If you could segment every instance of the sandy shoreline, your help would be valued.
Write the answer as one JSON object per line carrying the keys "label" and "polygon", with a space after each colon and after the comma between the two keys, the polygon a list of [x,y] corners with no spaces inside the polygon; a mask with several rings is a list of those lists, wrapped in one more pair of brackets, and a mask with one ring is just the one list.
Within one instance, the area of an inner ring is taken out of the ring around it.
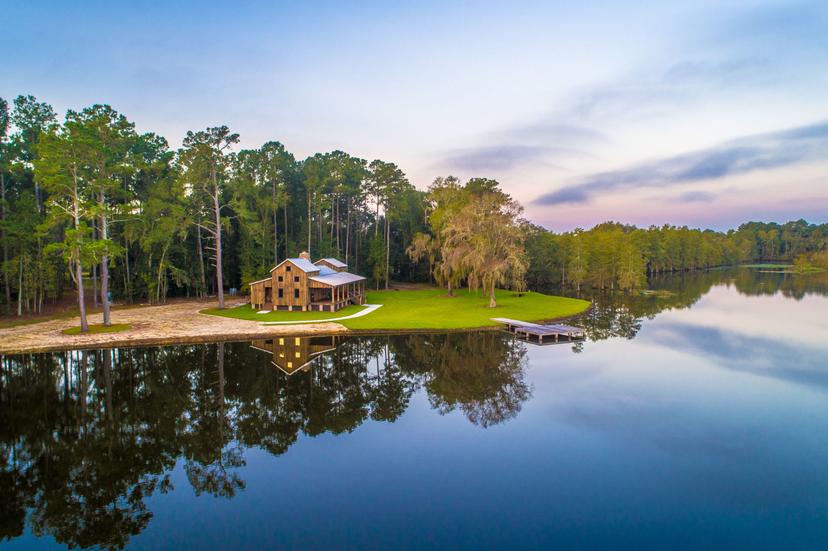
{"label": "sandy shoreline", "polygon": [[[130,329],[123,332],[68,336],[61,332],[65,329],[79,325],[79,318],[69,318],[0,329],[0,354],[30,353],[89,348],[106,348],[128,346],[197,343],[251,339],[274,335],[296,335],[331,334],[351,332],[341,324],[331,322],[265,326],[257,321],[241,320],[203,314],[199,311],[214,305],[214,301],[198,301],[194,300],[165,305],[118,309],[112,311],[112,323],[132,325]],[[89,324],[102,324],[102,314],[89,315]],[[231,302],[227,306],[234,306],[238,302]]]}

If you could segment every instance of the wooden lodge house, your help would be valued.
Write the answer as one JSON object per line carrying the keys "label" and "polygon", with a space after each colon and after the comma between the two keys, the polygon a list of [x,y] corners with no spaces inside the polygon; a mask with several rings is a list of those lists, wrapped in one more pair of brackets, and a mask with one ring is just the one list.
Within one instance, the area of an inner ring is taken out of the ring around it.
{"label": "wooden lodge house", "polygon": [[348,265],[334,258],[324,258],[312,263],[308,252],[302,252],[298,258],[289,258],[281,262],[271,270],[270,277],[250,283],[250,302],[253,308],[277,310],[326,311],[333,312],[351,304],[365,304],[365,278],[346,271]]}

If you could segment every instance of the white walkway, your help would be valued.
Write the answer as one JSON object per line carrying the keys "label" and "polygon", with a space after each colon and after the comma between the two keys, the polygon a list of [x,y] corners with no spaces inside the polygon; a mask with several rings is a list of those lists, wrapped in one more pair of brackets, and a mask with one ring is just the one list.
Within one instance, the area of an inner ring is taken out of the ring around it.
{"label": "white walkway", "polygon": [[308,320],[279,321],[271,322],[262,322],[262,325],[291,325],[298,324],[319,323],[332,322],[361,317],[369,314],[381,307],[381,304],[366,304],[364,309],[354,314],[346,316],[335,318]]}

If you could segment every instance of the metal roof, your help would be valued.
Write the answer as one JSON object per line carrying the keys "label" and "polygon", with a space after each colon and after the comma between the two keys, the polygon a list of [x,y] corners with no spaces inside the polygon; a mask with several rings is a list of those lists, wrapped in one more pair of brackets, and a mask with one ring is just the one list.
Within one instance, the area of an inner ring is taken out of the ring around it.
{"label": "metal roof", "polygon": [[324,261],[330,264],[335,267],[340,268],[346,268],[347,264],[335,258],[328,257],[330,258],[324,258],[317,260],[315,264]]}
{"label": "metal roof", "polygon": [[324,284],[334,286],[338,286],[352,283],[364,280],[367,278],[347,272],[334,272],[327,275],[310,276],[309,279]]}
{"label": "metal roof", "polygon": [[308,260],[304,258],[289,258],[279,263],[276,267],[274,267],[271,272],[275,270],[285,262],[290,262],[303,271],[308,273],[319,272],[320,268],[312,263]]}

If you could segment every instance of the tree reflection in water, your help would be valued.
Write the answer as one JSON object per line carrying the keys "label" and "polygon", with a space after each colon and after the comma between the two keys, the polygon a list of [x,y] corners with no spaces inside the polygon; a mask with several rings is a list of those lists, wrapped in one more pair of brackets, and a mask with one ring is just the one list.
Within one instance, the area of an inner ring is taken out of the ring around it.
{"label": "tree reflection in water", "polygon": [[35,536],[49,535],[68,546],[120,548],[147,526],[153,516],[144,501],[154,493],[171,491],[170,475],[179,457],[194,493],[231,498],[244,488],[245,449],[257,447],[280,456],[301,437],[352,432],[365,421],[393,422],[405,412],[414,393],[423,388],[433,406],[443,414],[457,408],[481,428],[514,417],[531,392],[524,380],[525,345],[501,333],[338,338],[334,347],[312,358],[309,364],[289,375],[279,370],[272,360],[277,346],[267,355],[258,341],[255,348],[246,343],[107,350],[2,357],[0,370],[0,490],[3,496],[0,538],[11,539],[21,535],[27,522]]}
{"label": "tree reflection in water", "polygon": [[[594,341],[617,337],[633,339],[641,328],[643,318],[652,319],[662,311],[690,308],[716,285],[732,286],[741,294],[748,296],[769,296],[780,294],[788,298],[801,299],[808,295],[828,296],[828,272],[809,274],[794,274],[748,268],[730,268],[726,269],[712,269],[708,271],[661,275],[649,281],[650,292],[644,293],[598,292],[594,294],[582,293],[577,296],[591,300],[594,305],[589,311],[575,319],[573,323],[584,327],[587,331],[588,340]],[[574,352],[580,352],[585,344],[579,343],[573,346]]]}

